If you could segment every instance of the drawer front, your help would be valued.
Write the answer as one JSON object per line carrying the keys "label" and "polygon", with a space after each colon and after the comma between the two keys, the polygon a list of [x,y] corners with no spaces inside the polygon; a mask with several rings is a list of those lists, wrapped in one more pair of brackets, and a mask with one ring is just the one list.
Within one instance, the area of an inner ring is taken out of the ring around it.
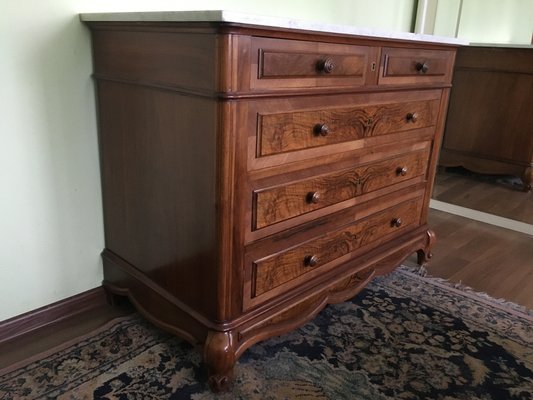
{"label": "drawer front", "polygon": [[405,231],[418,226],[420,218],[423,202],[422,198],[418,198],[400,204],[331,232],[302,244],[267,257],[252,262],[252,281],[250,294],[252,299],[264,295],[273,289],[333,262],[358,250],[366,247],[369,249],[385,241],[391,240]]}
{"label": "drawer front", "polygon": [[329,86],[361,86],[365,84],[369,74],[374,76],[376,68],[375,56],[377,52],[373,47],[278,39],[252,38],[252,57],[251,88],[268,89],[324,87]]}
{"label": "drawer front", "polygon": [[450,83],[452,74],[453,62],[454,57],[452,51],[440,50],[428,50],[397,48],[383,48],[378,84],[407,84],[430,83]]}
{"label": "drawer front", "polygon": [[265,156],[361,139],[432,126],[436,124],[439,108],[439,99],[429,101],[397,102],[385,104],[325,109],[324,108],[302,112],[282,113],[258,115],[257,157]]}
{"label": "drawer front", "polygon": [[429,151],[419,151],[392,158],[385,160],[357,166],[316,177],[254,192],[253,218],[252,223],[254,230],[260,229],[278,222],[365,194],[425,174],[429,155]]}

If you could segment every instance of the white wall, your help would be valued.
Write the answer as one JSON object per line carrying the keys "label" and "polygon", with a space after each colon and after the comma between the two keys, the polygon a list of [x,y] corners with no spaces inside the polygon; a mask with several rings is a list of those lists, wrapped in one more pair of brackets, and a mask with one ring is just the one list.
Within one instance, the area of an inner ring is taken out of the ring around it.
{"label": "white wall", "polygon": [[97,146],[96,122],[89,30],[78,21],[77,13],[84,12],[189,9],[223,9],[370,27],[407,31],[411,28],[414,0],[331,0],[325,1],[293,0],[252,1],[248,0],[207,1],[159,0],[3,0],[0,4],[0,138],[0,321],[43,306],[100,285],[102,278],[100,254],[104,244]]}

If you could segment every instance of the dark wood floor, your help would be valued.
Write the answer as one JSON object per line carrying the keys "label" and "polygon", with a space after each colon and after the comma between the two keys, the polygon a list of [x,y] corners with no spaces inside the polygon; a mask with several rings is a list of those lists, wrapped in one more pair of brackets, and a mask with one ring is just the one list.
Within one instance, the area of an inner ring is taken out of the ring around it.
{"label": "dark wood floor", "polygon": [[[433,253],[434,255],[427,269],[429,275],[444,278],[454,282],[459,282],[495,297],[502,298],[533,308],[533,237],[439,211],[430,210],[430,222],[438,237]],[[0,369],[39,353],[72,339],[88,333],[113,319],[134,312],[127,303],[118,308],[105,305],[54,326],[43,329],[0,345]],[[414,257],[408,260],[408,264],[414,262]]]}
{"label": "dark wood floor", "polygon": [[456,169],[449,169],[439,168],[436,178],[433,194],[434,199],[445,202],[527,223],[533,225],[533,191],[524,192],[521,186],[516,184],[518,179],[513,180],[509,177],[503,177],[499,178],[466,172]]}
{"label": "dark wood floor", "polygon": [[[430,210],[430,225],[436,231],[437,241],[433,251],[433,257],[427,267],[428,275],[443,278],[455,283],[461,283],[478,291],[485,292],[496,298],[502,298],[525,306],[533,310],[533,237],[528,235],[472,220],[437,210]],[[412,257],[408,260],[410,264],[414,264],[416,258]]]}

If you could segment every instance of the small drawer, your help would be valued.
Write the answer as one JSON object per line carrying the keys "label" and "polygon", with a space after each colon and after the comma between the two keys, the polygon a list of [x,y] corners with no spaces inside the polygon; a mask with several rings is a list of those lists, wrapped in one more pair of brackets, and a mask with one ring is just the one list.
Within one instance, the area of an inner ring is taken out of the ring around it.
{"label": "small drawer", "polygon": [[321,87],[336,86],[361,86],[366,84],[368,76],[376,73],[376,59],[377,50],[372,47],[278,39],[252,38],[252,56],[251,89],[276,89]]}
{"label": "small drawer", "polygon": [[454,56],[452,51],[440,50],[429,50],[398,48],[383,48],[378,84],[404,84],[437,83],[450,83],[451,79]]}
{"label": "small drawer", "polygon": [[254,231],[282,221],[325,207],[383,188],[420,176],[425,174],[429,155],[429,151],[419,151],[388,159],[358,166],[299,181],[287,183],[279,186],[254,191],[253,218],[252,223]]}
{"label": "small drawer", "polygon": [[319,109],[299,112],[268,114],[259,114],[257,130],[257,157],[261,157],[293,151],[356,140],[387,134],[432,126],[436,124],[439,109],[440,99],[426,101],[396,102],[385,104]]}
{"label": "small drawer", "polygon": [[[385,240],[390,241],[406,230],[417,227],[419,223],[423,201],[421,197],[405,202],[363,219],[349,224],[340,229],[328,233],[307,242],[252,262],[251,285],[251,293],[245,293],[245,297],[252,298],[251,304],[261,301],[261,297],[269,297],[269,292],[278,287],[312,272],[311,277],[320,269],[326,270],[334,264],[346,259],[349,254],[364,248],[370,249],[378,245]],[[278,294],[284,291],[279,289]]]}

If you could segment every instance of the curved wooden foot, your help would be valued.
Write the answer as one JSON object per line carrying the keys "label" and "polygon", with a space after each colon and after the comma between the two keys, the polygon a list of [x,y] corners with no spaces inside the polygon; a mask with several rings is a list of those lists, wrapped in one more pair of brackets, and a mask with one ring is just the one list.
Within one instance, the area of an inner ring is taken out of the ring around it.
{"label": "curved wooden foot", "polygon": [[225,332],[221,332],[209,331],[204,348],[204,362],[206,363],[208,371],[208,382],[213,392],[223,392],[229,390],[233,382],[233,370],[236,360],[236,339],[231,331]]}
{"label": "curved wooden foot", "polygon": [[429,228],[426,232],[426,242],[425,247],[417,251],[417,261],[419,265],[424,266],[427,264],[432,257],[431,248],[435,244],[436,240],[436,236],[434,232]]}
{"label": "curved wooden foot", "polygon": [[533,182],[533,167],[530,167],[526,168],[521,178],[524,184],[524,191],[527,192],[531,190],[532,190]]}

